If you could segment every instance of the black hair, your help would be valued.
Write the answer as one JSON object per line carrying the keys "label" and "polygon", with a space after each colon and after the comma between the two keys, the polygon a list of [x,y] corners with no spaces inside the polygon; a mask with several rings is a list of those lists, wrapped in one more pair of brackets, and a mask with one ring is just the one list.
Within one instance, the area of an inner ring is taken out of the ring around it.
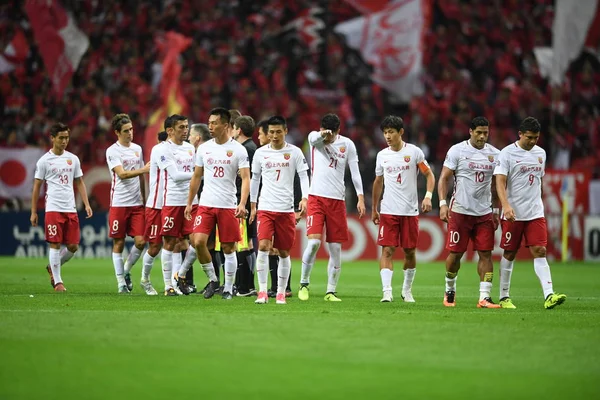
{"label": "black hair", "polygon": [[257,125],[258,129],[262,129],[265,134],[268,133],[268,120],[261,120]]}
{"label": "black hair", "polygon": [[164,126],[165,131],[168,128],[173,128],[177,121],[183,121],[187,120],[187,117],[178,114],[174,114],[165,119]]}
{"label": "black hair", "polygon": [[490,123],[489,122],[485,117],[479,116],[474,118],[471,122],[470,127],[471,130],[475,130],[478,127],[489,127]]}
{"label": "black hair", "polygon": [[286,120],[283,116],[275,115],[277,116],[273,116],[268,119],[267,124],[268,126],[272,126],[281,125],[285,128],[287,128],[287,125]]}
{"label": "black hair", "polygon": [[167,132],[166,131],[162,131],[158,133],[157,138],[159,142],[163,142],[167,140],[168,136]]}
{"label": "black hair", "polygon": [[333,131],[331,132],[335,132],[339,130],[341,123],[341,122],[339,118],[336,114],[330,113],[331,114],[326,114],[321,120],[321,127]]}
{"label": "black hair", "polygon": [[66,124],[65,124],[58,122],[51,126],[50,130],[50,134],[52,137],[56,137],[59,132],[68,131],[66,132],[70,133],[70,131]]}
{"label": "black hair", "polygon": [[400,130],[404,128],[404,124],[402,118],[397,116],[389,115],[384,118],[380,125],[380,127],[381,131],[385,131],[387,129],[392,128],[390,129],[395,129],[399,132]]}
{"label": "black hair", "polygon": [[225,108],[221,107],[216,107],[218,108],[213,108],[209,113],[209,117],[213,115],[218,115],[221,121],[221,122],[230,123],[231,119],[231,115],[229,111]]}
{"label": "black hair", "polygon": [[536,118],[532,117],[526,117],[521,123],[519,126],[519,132],[523,133],[527,132],[538,133],[541,131],[541,126],[539,122]]}

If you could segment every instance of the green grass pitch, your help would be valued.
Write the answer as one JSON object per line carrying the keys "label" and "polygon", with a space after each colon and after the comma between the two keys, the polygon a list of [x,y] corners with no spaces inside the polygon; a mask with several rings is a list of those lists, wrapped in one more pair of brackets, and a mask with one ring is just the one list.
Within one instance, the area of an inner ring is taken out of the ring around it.
{"label": "green grass pitch", "polygon": [[[323,302],[326,279],[325,262],[317,263],[313,272],[310,301],[304,303],[293,297],[285,307],[274,303],[256,306],[251,298],[235,298],[228,303],[216,297],[208,301],[197,295],[173,298],[144,296],[138,284],[140,264],[133,269],[136,285],[132,295],[117,295],[111,260],[73,260],[62,269],[68,294],[53,293],[49,283],[44,260],[1,258],[0,269],[0,399],[164,399],[168,398],[241,399],[505,399],[600,399],[600,266],[591,264],[551,265],[555,289],[568,295],[567,303],[553,310],[544,310],[541,290],[530,261],[515,264],[511,294],[518,310],[477,310],[478,280],[473,263],[464,264],[457,283],[457,306],[453,309],[443,308],[443,263],[419,264],[413,291],[417,304],[405,304],[400,299],[402,276],[399,268],[394,280],[396,302],[380,304],[381,290],[377,262],[357,262],[344,264],[338,293],[343,303]],[[293,260],[292,285],[296,290],[300,274],[299,260]],[[162,290],[160,265],[157,261],[152,276],[157,290]],[[497,300],[498,290],[496,281],[492,297]]]}

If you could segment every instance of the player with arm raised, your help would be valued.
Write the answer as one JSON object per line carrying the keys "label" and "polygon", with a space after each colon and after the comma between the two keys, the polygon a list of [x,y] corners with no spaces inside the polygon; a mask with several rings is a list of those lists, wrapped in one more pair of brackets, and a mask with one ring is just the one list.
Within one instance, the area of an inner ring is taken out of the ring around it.
{"label": "player with arm raised", "polygon": [[[278,281],[276,299],[276,304],[286,304],[285,292],[290,273],[291,263],[289,252],[294,245],[296,230],[296,215],[294,211],[294,177],[297,172],[300,178],[302,194],[302,198],[300,202],[300,212],[302,216],[305,212],[309,187],[309,181],[307,173],[308,167],[301,150],[297,147],[285,142],[285,136],[288,131],[285,118],[276,115],[268,120],[268,132],[271,143],[258,149],[254,156],[252,169],[253,173],[250,194],[251,207],[250,224],[257,217],[259,248],[257,259],[257,270],[259,289],[258,297],[255,303],[264,304],[268,302],[267,286],[269,269],[268,263],[269,251],[274,247],[279,250]],[[262,187],[258,198],[261,179],[262,177]]]}
{"label": "player with arm raised", "polygon": [[[404,272],[404,281],[402,291],[402,297],[405,302],[414,302],[412,291],[412,285],[416,270],[416,248],[419,235],[417,177],[420,171],[427,179],[427,191],[422,202],[421,210],[425,213],[432,210],[431,199],[435,184],[435,177],[424,156],[422,150],[411,144],[403,142],[402,137],[404,133],[403,120],[396,116],[386,116],[380,126],[389,147],[379,152],[376,159],[376,176],[373,186],[372,201],[372,221],[379,226],[378,245],[382,246],[382,253],[380,261],[380,272],[383,289],[383,297],[380,302],[393,302],[392,287],[393,265],[393,256],[397,247],[402,247],[405,253]],[[381,212],[377,211],[381,199]]]}
{"label": "player with arm raised", "polygon": [[311,168],[311,180],[306,221],[308,242],[302,258],[302,271],[298,296],[300,300],[309,300],[309,290],[310,274],[315,261],[316,254],[320,246],[324,225],[326,229],[326,239],[329,256],[327,271],[328,279],[325,301],[341,301],[335,293],[341,270],[341,257],[342,243],[348,241],[348,228],[346,216],[345,189],[344,177],[347,165],[350,169],[352,179],[358,198],[357,210],[360,218],[365,214],[365,208],[363,186],[358,164],[358,157],[355,145],[350,139],[340,135],[340,118],[334,114],[327,114],[322,118],[320,131],[314,131],[309,134],[308,138],[310,146]]}
{"label": "player with arm raised", "polygon": [[[61,275],[61,266],[70,260],[78,249],[80,238],[80,229],[73,188],[74,182],[85,206],[86,218],[90,218],[93,213],[89,203],[79,157],[65,150],[68,144],[70,131],[67,126],[61,123],[56,123],[49,129],[53,148],[40,158],[36,164],[35,177],[32,194],[30,222],[34,227],[38,225],[37,204],[42,184],[46,181],[47,187],[44,224],[46,240],[49,244],[49,263],[46,268],[50,276],[50,281],[55,291],[60,292],[66,291]],[[67,246],[61,250],[62,244]]]}
{"label": "player with arm raised", "polygon": [[[483,117],[477,117],[472,120],[469,132],[471,138],[451,147],[447,154],[438,183],[438,194],[440,198],[440,219],[448,224],[446,248],[450,253],[446,260],[446,285],[443,305],[449,307],[455,307],[456,280],[461,259],[471,240],[479,256],[478,271],[480,278],[480,295],[477,308],[501,308],[498,304],[492,303],[491,292],[493,275],[492,252],[494,245],[494,233],[499,223],[498,201],[494,184],[493,172],[498,160],[499,150],[487,143],[489,132],[489,121]],[[449,179],[454,175],[454,189],[449,208],[446,201]]]}
{"label": "player with arm raised", "polygon": [[[211,298],[219,287],[208,246],[208,239],[215,226],[219,227],[221,245],[224,255],[225,282],[222,296],[223,300],[231,300],[237,267],[236,244],[241,238],[238,218],[244,218],[247,214],[245,207],[249,192],[250,177],[248,155],[243,145],[228,136],[230,120],[229,110],[222,108],[216,108],[210,111],[208,125],[213,139],[199,146],[196,155],[195,169],[189,187],[186,211],[186,218],[193,218],[193,229],[192,242],[196,250],[198,259],[211,282],[204,292],[204,298]],[[192,217],[192,203],[198,191],[201,179],[204,179],[204,186],[200,198],[199,206],[196,214]],[[242,181],[240,202],[236,201],[236,178],[239,172]],[[185,274],[180,274],[178,284],[182,292],[189,291]]]}
{"label": "player with arm raised", "polygon": [[552,309],[566,300],[566,295],[554,292],[550,268],[546,258],[547,228],[542,197],[542,179],[545,172],[546,152],[536,144],[540,135],[541,126],[535,117],[526,117],[519,126],[519,140],[507,146],[500,152],[498,165],[495,170],[497,192],[502,206],[501,224],[502,228],[501,247],[504,251],[500,265],[500,305],[504,308],[516,308],[509,296],[510,283],[515,256],[522,243],[529,249],[533,258],[534,269],[542,287],[545,300],[544,305],[545,309]]}
{"label": "player with arm raised", "polygon": [[[111,182],[109,218],[109,237],[113,239],[113,250],[112,257],[119,293],[129,293],[133,288],[130,275],[130,271],[139,258],[145,246],[144,231],[144,214],[145,186],[144,174],[149,172],[150,163],[144,166],[142,148],[133,142],[133,127],[130,117],[126,114],[117,114],[112,118],[111,125],[118,139],[115,143],[106,150],[106,160],[112,177]],[[134,238],[134,243],[124,264],[122,254],[125,244],[126,234]]]}

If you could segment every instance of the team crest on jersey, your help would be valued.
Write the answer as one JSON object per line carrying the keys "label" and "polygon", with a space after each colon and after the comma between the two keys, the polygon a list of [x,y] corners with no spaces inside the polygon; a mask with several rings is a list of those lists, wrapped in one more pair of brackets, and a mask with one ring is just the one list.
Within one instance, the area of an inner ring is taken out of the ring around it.
{"label": "team crest on jersey", "polygon": [[136,157],[139,157],[139,152],[135,151],[134,153]]}
{"label": "team crest on jersey", "polygon": [[494,162],[494,156],[490,155],[489,157],[488,155],[488,159],[490,162]]}
{"label": "team crest on jersey", "polygon": [[541,165],[543,162],[543,161],[542,157],[538,157],[538,161]]}
{"label": "team crest on jersey", "polygon": [[191,157],[193,154],[192,150],[188,150],[188,153]]}
{"label": "team crest on jersey", "polygon": [[[67,159],[66,161],[68,165],[72,165],[72,160],[71,159]],[[541,158],[540,159],[541,161]]]}
{"label": "team crest on jersey", "polygon": [[289,160],[291,156],[291,154],[289,153],[284,153],[284,158],[285,160]]}
{"label": "team crest on jersey", "polygon": [[345,153],[346,149],[346,148],[345,146],[341,146],[343,147],[339,147],[341,148],[339,149],[341,153]]}
{"label": "team crest on jersey", "polygon": [[411,158],[411,156],[404,156],[404,160],[406,163],[410,162]]}
{"label": "team crest on jersey", "polygon": [[226,154],[227,154],[228,157],[231,157],[233,155],[233,151],[232,150],[228,150]]}

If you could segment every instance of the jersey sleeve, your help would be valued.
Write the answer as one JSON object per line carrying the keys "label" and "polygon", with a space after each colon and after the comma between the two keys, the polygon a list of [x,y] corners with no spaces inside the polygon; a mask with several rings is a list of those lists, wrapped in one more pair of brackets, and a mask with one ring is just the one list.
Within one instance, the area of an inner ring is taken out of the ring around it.
{"label": "jersey sleeve", "polygon": [[384,172],[381,159],[381,153],[380,151],[377,155],[376,160],[375,172],[376,176],[383,176]]}
{"label": "jersey sleeve", "polygon": [[203,156],[201,149],[201,148],[202,145],[198,147],[196,151],[196,156],[195,165],[199,167],[204,167],[204,163]]}
{"label": "jersey sleeve", "polygon": [[35,175],[35,179],[44,180],[45,180],[46,172],[46,163],[44,158],[40,158],[36,164]]}
{"label": "jersey sleeve", "polygon": [[353,141],[348,141],[348,163],[354,163],[354,162],[358,163],[359,161],[356,147]]}
{"label": "jersey sleeve", "polygon": [[429,164],[425,158],[425,156],[423,152],[420,148],[416,147],[415,155],[416,157],[416,164],[420,172],[423,174],[427,173],[430,169],[430,165]]}
{"label": "jersey sleeve", "polygon": [[75,155],[75,160],[74,173],[73,177],[74,179],[82,177],[83,175],[80,159],[76,156]]}
{"label": "jersey sleeve", "polygon": [[109,169],[111,172],[117,166],[122,166],[122,164],[120,156],[114,151],[115,150],[111,147],[106,150],[106,158]]}
{"label": "jersey sleeve", "polygon": [[444,161],[443,166],[453,171],[456,171],[458,164],[459,159],[458,155],[458,151],[457,151],[455,146],[454,146],[449,149],[449,150]]}
{"label": "jersey sleeve", "polygon": [[245,147],[241,146],[240,145],[240,149],[236,152],[238,160],[238,169],[246,168],[250,168],[249,158],[248,153]]}
{"label": "jersey sleeve", "polygon": [[308,166],[307,161],[302,152],[299,148],[295,148],[295,155],[296,161],[295,159],[296,168],[296,172],[304,171],[308,170]]}
{"label": "jersey sleeve", "polygon": [[509,160],[508,153],[505,151],[501,151],[498,156],[498,164],[495,169],[493,174],[496,175],[503,175],[508,176],[509,166]]}
{"label": "jersey sleeve", "polygon": [[140,146],[139,157],[139,168],[143,168],[145,163],[144,164],[143,151]]}
{"label": "jersey sleeve", "polygon": [[168,151],[165,151],[165,149],[161,149],[156,159],[158,167],[162,170],[166,170],[169,166],[174,165],[175,165],[171,157],[170,156]]}

